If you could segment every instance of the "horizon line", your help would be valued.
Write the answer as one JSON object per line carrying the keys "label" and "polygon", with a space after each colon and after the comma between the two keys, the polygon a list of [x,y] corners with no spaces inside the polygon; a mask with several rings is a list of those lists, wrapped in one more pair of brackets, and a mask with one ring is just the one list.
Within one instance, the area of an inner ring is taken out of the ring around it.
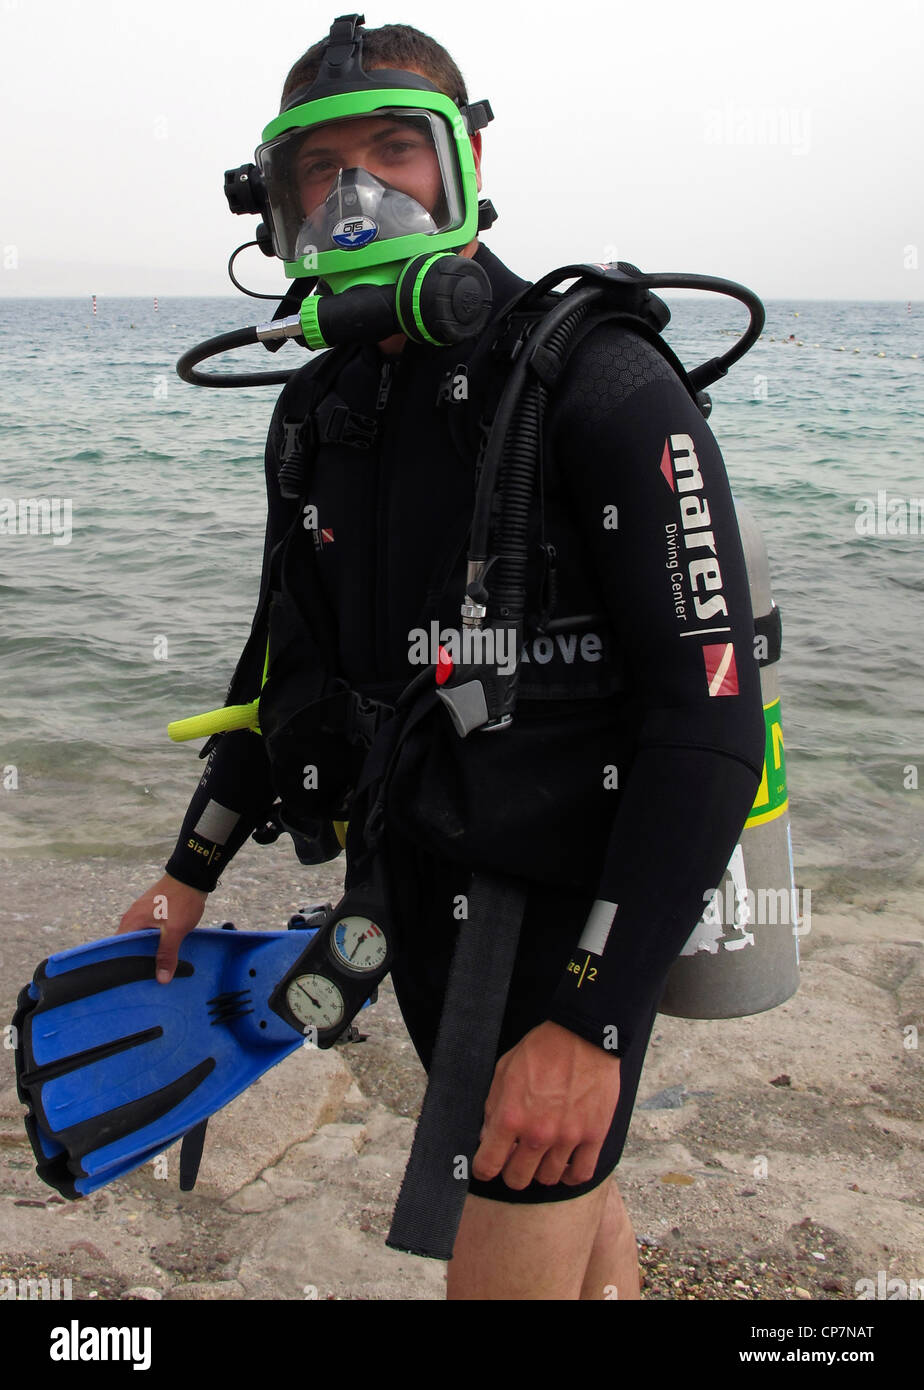
{"label": "horizon line", "polygon": [[[762,303],[794,302],[877,303],[909,303],[924,304],[924,297],[858,298],[819,295],[805,296],[763,296]],[[238,297],[229,293],[158,293],[146,292],[142,294],[95,294],[96,300],[135,300],[234,299]],[[94,296],[93,292],[66,295],[52,292],[24,294],[0,294],[0,303],[31,300],[57,300],[61,302],[77,302],[91,300]],[[716,296],[714,292],[703,292],[686,289],[679,289],[671,293],[689,298],[712,299]],[[282,289],[278,296],[280,302],[288,291]],[[276,298],[276,294],[269,294],[268,299]]]}

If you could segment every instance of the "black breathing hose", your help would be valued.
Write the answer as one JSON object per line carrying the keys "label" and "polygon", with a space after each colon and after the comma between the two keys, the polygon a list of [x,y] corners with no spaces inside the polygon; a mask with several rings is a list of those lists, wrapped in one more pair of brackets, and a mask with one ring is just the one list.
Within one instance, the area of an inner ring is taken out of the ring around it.
{"label": "black breathing hose", "polygon": [[253,385],[281,384],[287,381],[295,369],[265,372],[243,373],[198,372],[196,368],[199,363],[211,357],[240,347],[255,344],[259,341],[256,326],[250,326],[214,337],[198,344],[181,356],[176,365],[176,370],[181,379],[191,384],[216,388],[234,388]]}

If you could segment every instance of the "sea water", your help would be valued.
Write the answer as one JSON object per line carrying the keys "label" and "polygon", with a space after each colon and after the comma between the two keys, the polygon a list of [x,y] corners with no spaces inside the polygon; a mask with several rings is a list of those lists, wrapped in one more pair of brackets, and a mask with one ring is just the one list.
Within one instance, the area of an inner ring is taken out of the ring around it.
{"label": "sea water", "polygon": [[[173,745],[165,735],[167,721],[219,706],[249,629],[259,584],[265,513],[263,447],[278,387],[234,391],[194,389],[175,376],[175,359],[200,339],[268,317],[270,307],[239,299],[100,299],[94,316],[90,300],[0,300],[0,503],[30,498],[48,504],[36,522],[0,526],[0,854],[6,857],[167,856],[202,767],[195,744]],[[758,345],[713,388],[710,423],[724,455],[734,494],[756,514],[769,550],[774,594],[783,620],[782,709],[796,865],[910,876],[924,840],[924,640],[921,635],[924,568],[924,303],[775,302]],[[727,300],[677,297],[666,337],[689,367],[728,350],[747,319],[742,308]],[[206,371],[299,366],[307,354],[291,344],[273,358],[258,346],[208,364]]]}

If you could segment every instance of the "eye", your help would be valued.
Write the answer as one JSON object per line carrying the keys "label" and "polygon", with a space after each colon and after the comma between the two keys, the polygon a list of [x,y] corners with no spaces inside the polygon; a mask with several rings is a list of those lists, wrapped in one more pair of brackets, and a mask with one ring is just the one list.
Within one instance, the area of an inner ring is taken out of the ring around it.
{"label": "eye", "polygon": [[298,164],[296,172],[299,182],[303,183],[315,181],[323,177],[331,176],[335,169],[334,161],[326,157],[315,160],[307,160]]}
{"label": "eye", "polygon": [[397,159],[416,152],[422,147],[420,142],[416,140],[395,140],[388,143],[385,148],[385,153],[387,157]]}

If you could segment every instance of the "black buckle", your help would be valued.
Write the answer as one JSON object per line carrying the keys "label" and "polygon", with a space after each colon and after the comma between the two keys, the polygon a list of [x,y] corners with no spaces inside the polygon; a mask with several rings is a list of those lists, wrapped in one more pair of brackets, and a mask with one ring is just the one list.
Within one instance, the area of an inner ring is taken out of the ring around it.
{"label": "black buckle", "polygon": [[338,443],[361,449],[369,449],[374,442],[378,427],[377,422],[373,419],[351,410],[342,403],[337,403],[336,397],[329,397],[318,409],[315,416],[318,427],[318,440],[321,444]]}
{"label": "black buckle", "polygon": [[281,803],[276,803],[271,809],[263,824],[254,830],[251,837],[257,844],[268,845],[276,842],[284,831],[280,818]]}
{"label": "black buckle", "polygon": [[459,108],[468,134],[473,134],[478,130],[487,126],[495,117],[489,100],[484,99],[463,105]]}
{"label": "black buckle", "polygon": [[371,746],[380,727],[394,712],[394,707],[361,695],[351,689],[348,693],[348,700],[344,728],[346,739],[352,744],[360,744],[368,750]]}
{"label": "black buckle", "polygon": [[466,363],[458,363],[442,375],[435,402],[435,407],[440,408],[457,399],[454,395],[458,379],[464,378],[466,383],[466,394],[458,399],[467,400],[468,369]]}
{"label": "black buckle", "polygon": [[497,211],[490,199],[485,198],[478,201],[478,230],[480,231],[489,229],[497,219],[498,215]]}
{"label": "black buckle", "polygon": [[323,65],[338,68],[356,53],[357,46],[361,55],[363,35],[356,33],[357,28],[365,24],[365,15],[355,13],[336,18],[331,26],[322,59]]}

